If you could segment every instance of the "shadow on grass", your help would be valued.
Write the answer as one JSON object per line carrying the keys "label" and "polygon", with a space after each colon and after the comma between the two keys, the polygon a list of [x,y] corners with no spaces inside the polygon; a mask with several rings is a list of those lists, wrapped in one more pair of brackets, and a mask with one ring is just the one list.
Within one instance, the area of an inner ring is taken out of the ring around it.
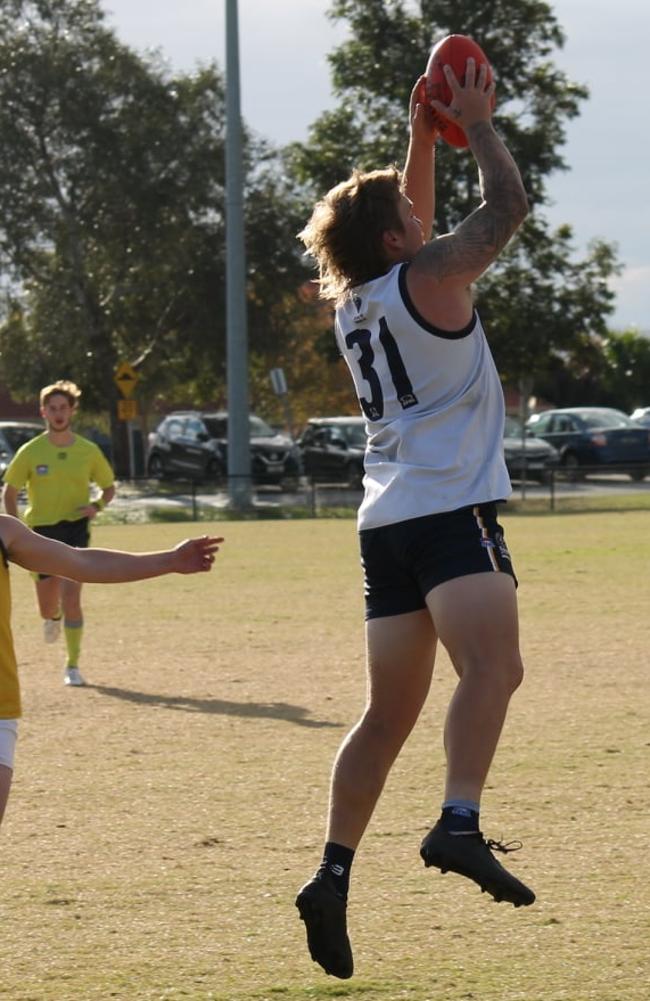
{"label": "shadow on grass", "polygon": [[208,713],[245,717],[283,720],[301,726],[316,728],[336,728],[344,725],[337,722],[309,718],[309,710],[303,707],[280,702],[263,703],[253,702],[237,702],[213,698],[198,699],[186,696],[160,695],[101,685],[87,685],[86,688],[102,695],[141,705],[148,705],[159,708],[192,712]]}

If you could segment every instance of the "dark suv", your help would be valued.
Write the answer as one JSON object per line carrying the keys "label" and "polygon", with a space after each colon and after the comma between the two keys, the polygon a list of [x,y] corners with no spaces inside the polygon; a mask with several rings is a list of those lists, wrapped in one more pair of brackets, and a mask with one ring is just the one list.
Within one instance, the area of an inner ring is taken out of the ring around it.
{"label": "dark suv", "polygon": [[337,483],[344,482],[356,489],[361,488],[364,472],[364,456],[366,439],[364,418],[360,417],[311,418],[298,441],[301,452],[304,471],[306,475],[316,481]]}
{"label": "dark suv", "polygon": [[[183,476],[188,478],[222,482],[227,476],[228,415],[224,412],[183,411],[169,414],[149,437],[149,448],[147,470],[150,477]],[[289,436],[276,432],[259,417],[250,414],[250,439],[251,469],[253,480],[261,484],[280,484],[286,480],[295,480],[301,474],[300,453],[296,445]]]}

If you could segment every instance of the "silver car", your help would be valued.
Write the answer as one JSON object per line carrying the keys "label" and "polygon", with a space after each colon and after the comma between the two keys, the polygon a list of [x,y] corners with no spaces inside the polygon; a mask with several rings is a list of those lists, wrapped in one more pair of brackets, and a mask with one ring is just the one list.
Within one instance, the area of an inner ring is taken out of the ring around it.
{"label": "silver car", "polygon": [[549,482],[553,469],[559,465],[560,457],[558,452],[552,445],[541,439],[535,438],[528,429],[522,430],[522,425],[515,417],[507,416],[505,420],[503,447],[505,459],[510,477],[517,480],[528,479],[543,483]]}

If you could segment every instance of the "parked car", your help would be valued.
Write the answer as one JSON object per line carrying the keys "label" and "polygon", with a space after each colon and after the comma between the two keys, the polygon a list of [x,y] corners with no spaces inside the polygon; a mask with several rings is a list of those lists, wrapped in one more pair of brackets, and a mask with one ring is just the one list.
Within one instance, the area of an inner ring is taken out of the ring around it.
{"label": "parked car", "polygon": [[609,408],[593,407],[576,407],[551,410],[532,416],[526,424],[534,435],[552,444],[559,451],[561,465],[574,475],[578,475],[580,467],[609,466],[620,468],[634,480],[642,480],[650,471],[650,430],[642,427],[621,411]]}
{"label": "parked car", "polygon": [[505,422],[503,446],[505,459],[509,474],[513,480],[525,478],[544,483],[549,482],[553,469],[559,465],[560,457],[558,451],[548,442],[536,437],[526,427],[522,435],[522,425],[516,418],[507,416]]}
{"label": "parked car", "polygon": [[[176,475],[194,479],[221,481],[227,476],[228,415],[224,412],[181,411],[168,414],[149,437],[147,464],[148,475],[157,478]],[[296,444],[288,435],[277,432],[258,416],[250,415],[250,445],[252,478],[258,484],[280,484],[286,479],[294,480],[301,475],[300,452]]]}
{"label": "parked car", "polygon": [[356,489],[361,488],[364,472],[364,456],[366,440],[364,419],[360,417],[332,417],[328,418],[313,418],[309,420],[298,442],[301,451],[304,473],[315,481],[336,483],[343,482]]}
{"label": "parked car", "polygon": [[630,416],[635,422],[645,427],[650,427],[650,407],[639,407],[634,410]]}
{"label": "parked car", "polygon": [[34,422],[3,420],[0,424],[0,478],[2,478],[16,451],[23,445],[45,431],[44,425]]}
{"label": "parked car", "polygon": [[[315,480],[323,482],[344,482],[355,488],[361,488],[364,471],[363,463],[366,442],[365,423],[363,417],[333,417],[329,418],[311,418],[299,440],[305,474]],[[514,478],[521,478],[524,467],[524,450],[526,474],[528,478],[546,482],[550,477],[552,467],[559,463],[559,455],[554,447],[528,433],[522,446],[521,427],[515,419],[507,417],[504,441],[504,452],[509,473]]]}

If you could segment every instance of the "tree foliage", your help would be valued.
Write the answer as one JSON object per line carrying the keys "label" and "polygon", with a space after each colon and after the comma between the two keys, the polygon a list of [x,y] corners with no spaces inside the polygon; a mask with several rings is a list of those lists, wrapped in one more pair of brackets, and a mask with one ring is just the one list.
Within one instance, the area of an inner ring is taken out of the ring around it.
{"label": "tree foliage", "polygon": [[[149,399],[185,384],[205,398],[223,391],[225,362],[224,81],[216,66],[203,68],[190,75],[174,75],[155,57],[142,57],[120,43],[108,28],[96,0],[9,0],[0,9],[0,188],[0,264],[6,276],[6,320],[0,339],[3,369],[13,389],[31,395],[42,384],[64,374],[79,382],[90,405],[109,407],[116,391],[111,377],[118,361],[126,359],[140,369],[142,393]],[[306,275],[294,238],[300,216],[287,201],[287,182],[266,145],[244,134],[252,350],[264,353],[274,349],[262,317],[282,311],[285,288],[296,288]],[[284,330],[290,319],[277,316],[277,329]]]}
{"label": "tree foliage", "polygon": [[[305,144],[295,144],[287,151],[291,167],[315,198],[346,177],[355,166],[367,169],[403,160],[408,138],[408,99],[414,81],[424,68],[433,42],[451,32],[475,36],[489,56],[497,81],[497,108],[494,123],[518,162],[534,211],[520,233],[490,273],[477,286],[478,305],[487,320],[495,357],[503,376],[514,381],[531,373],[542,379],[561,354],[566,361],[580,354],[582,344],[604,329],[613,298],[606,281],[616,269],[615,251],[604,243],[594,244],[583,261],[574,257],[570,226],[551,232],[543,216],[546,177],[554,170],[567,169],[562,153],[568,122],[579,114],[580,103],[588,96],[586,88],[570,80],[553,62],[553,52],[564,43],[564,35],[549,5],[541,0],[411,0],[333,0],[329,16],[349,24],[349,38],[331,54],[332,82],[339,104],[314,122]],[[436,178],[438,232],[449,231],[476,206],[479,195],[477,170],[472,156],[438,143]]]}
{"label": "tree foliage", "polygon": [[581,354],[568,366],[561,357],[557,357],[545,380],[540,383],[540,390],[546,397],[552,389],[557,405],[566,406],[595,404],[614,407],[629,413],[637,407],[648,405],[650,378],[650,339],[639,334],[638,330],[631,329],[621,332],[605,331],[603,335],[593,337],[583,344]]}
{"label": "tree foliage", "polygon": [[105,29],[96,3],[55,0],[21,3],[15,0],[0,18],[0,127],[6,139],[0,152],[0,193],[3,205],[0,244],[3,263],[25,296],[14,298],[12,329],[21,313],[38,377],[45,376],[53,362],[79,374],[90,396],[105,401],[106,376],[118,358],[146,356],[190,310],[199,325],[208,317],[195,315],[192,285],[201,280],[208,259],[219,259],[221,243],[222,82],[212,70],[192,78],[168,79],[162,69],[143,62]]}
{"label": "tree foliage", "polygon": [[479,299],[481,312],[502,377],[514,385],[523,376],[540,378],[563,367],[582,378],[586,361],[607,331],[606,318],[610,308],[611,293],[605,279],[616,268],[613,248],[602,241],[593,241],[585,258],[578,260],[573,253],[572,232],[568,225],[550,231],[539,217],[533,216],[480,282]]}
{"label": "tree foliage", "polygon": [[605,387],[609,395],[609,402],[630,412],[635,408],[647,406],[650,398],[650,339],[642,336],[634,329],[621,332],[609,332],[604,341],[603,350],[606,362]]}

